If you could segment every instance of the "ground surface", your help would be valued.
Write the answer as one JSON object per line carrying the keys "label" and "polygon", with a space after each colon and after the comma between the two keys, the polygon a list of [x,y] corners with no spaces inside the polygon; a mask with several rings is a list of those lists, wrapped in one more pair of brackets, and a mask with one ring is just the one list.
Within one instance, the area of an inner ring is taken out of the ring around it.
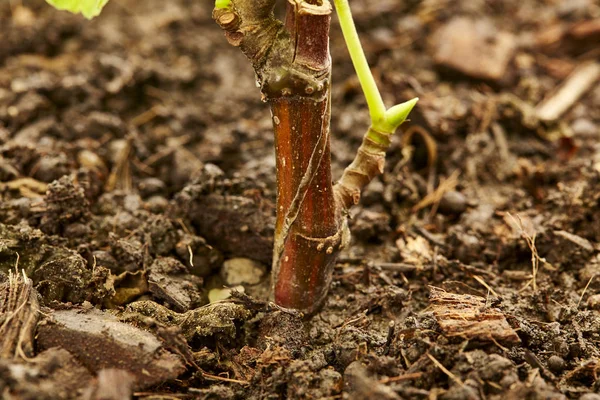
{"label": "ground surface", "polygon": [[[337,265],[330,296],[323,310],[308,321],[267,304],[268,274],[253,286],[255,277],[268,272],[274,216],[274,154],[268,107],[260,101],[251,69],[238,51],[229,47],[210,17],[210,1],[112,1],[101,17],[91,22],[53,10],[41,1],[1,1],[0,6],[0,298],[1,327],[0,392],[6,399],[111,398],[177,398],[522,399],[600,399],[600,328],[600,87],[598,83],[600,8],[595,1],[512,0],[508,1],[351,1],[367,53],[388,104],[419,96],[421,102],[391,148],[385,174],[370,185],[352,216],[353,241]],[[334,65],[332,168],[336,177],[351,160],[367,126],[367,111],[341,39],[336,22],[331,36]],[[246,294],[208,305],[208,296],[223,295],[222,285],[242,286]],[[33,285],[14,272],[23,267]],[[568,94],[552,97],[563,84]]]}

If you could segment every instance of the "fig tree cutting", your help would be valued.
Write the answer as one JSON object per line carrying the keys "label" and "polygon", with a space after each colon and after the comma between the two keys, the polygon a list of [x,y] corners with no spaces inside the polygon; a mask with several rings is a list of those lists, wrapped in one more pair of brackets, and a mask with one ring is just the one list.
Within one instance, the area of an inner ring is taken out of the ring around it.
{"label": "fig tree cutting", "polygon": [[[331,172],[330,123],[331,110],[331,60],[329,48],[329,32],[333,5],[327,0],[287,0],[287,9],[283,22],[274,16],[275,0],[216,0],[212,16],[223,30],[229,44],[240,48],[251,63],[256,74],[263,100],[270,106],[275,137],[277,186],[276,219],[272,268],[273,296],[276,303],[283,307],[296,309],[308,314],[315,312],[322,305],[329,287],[336,258],[349,240],[350,234],[347,221],[349,209],[360,201],[361,191],[376,176],[384,171],[385,155],[395,131],[405,121],[418,99],[413,99],[386,109],[369,67],[357,34],[347,0],[334,0],[342,31],[369,108],[371,123],[353,161],[334,184]],[[108,0],[46,0],[58,8],[81,13],[90,18],[98,14]]]}

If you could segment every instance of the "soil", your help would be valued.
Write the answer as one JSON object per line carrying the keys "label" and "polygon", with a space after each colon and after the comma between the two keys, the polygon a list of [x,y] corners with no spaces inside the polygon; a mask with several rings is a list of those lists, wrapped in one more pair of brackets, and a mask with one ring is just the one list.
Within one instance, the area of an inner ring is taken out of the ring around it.
{"label": "soil", "polygon": [[[269,278],[274,220],[275,166],[270,115],[256,88],[251,68],[238,50],[230,47],[212,20],[210,1],[112,0],[100,17],[90,22],[49,7],[43,0],[0,2],[0,370],[0,392],[5,399],[280,399],[600,399],[600,87],[598,80],[600,5],[592,0],[446,1],[352,0],[356,21],[370,62],[388,105],[419,96],[419,104],[391,146],[384,174],[371,183],[351,217],[352,242],[338,261],[328,301],[311,319],[269,303]],[[368,113],[337,24],[332,22],[333,92],[333,174],[337,177],[354,156],[368,123]],[[246,266],[255,272],[231,285],[238,291],[221,290],[235,270],[236,277]],[[576,97],[554,96],[564,84]]]}

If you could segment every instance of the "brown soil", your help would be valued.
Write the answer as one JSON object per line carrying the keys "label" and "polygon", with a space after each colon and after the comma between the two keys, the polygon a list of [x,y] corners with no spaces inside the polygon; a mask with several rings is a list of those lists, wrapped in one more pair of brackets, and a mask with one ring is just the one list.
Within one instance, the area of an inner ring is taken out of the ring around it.
{"label": "brown soil", "polygon": [[[309,320],[268,303],[268,274],[229,301],[208,302],[208,292],[224,286],[224,260],[264,270],[270,264],[274,218],[275,161],[269,111],[259,98],[250,66],[237,49],[230,48],[212,19],[210,1],[112,1],[100,17],[91,22],[55,10],[40,0],[0,2],[0,342],[0,397],[10,399],[126,399],[132,396],[142,399],[337,399],[600,399],[600,201],[600,86],[593,76],[599,57],[600,7],[592,0],[565,2],[536,0],[478,1],[351,0],[365,48],[388,105],[418,96],[422,99],[390,150],[385,174],[371,183],[351,217],[352,242],[337,264],[330,294],[322,311]],[[334,70],[332,141],[334,177],[351,161],[368,124],[368,114],[336,21],[331,29]],[[579,77],[581,96],[569,102],[566,95],[559,96],[557,109],[545,102],[574,77]],[[253,259],[261,265],[239,261],[240,257]]]}

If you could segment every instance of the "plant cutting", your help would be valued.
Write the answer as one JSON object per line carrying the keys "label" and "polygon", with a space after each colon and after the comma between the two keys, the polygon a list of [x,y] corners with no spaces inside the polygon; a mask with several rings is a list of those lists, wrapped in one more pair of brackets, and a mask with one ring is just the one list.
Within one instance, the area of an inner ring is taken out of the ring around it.
{"label": "plant cutting", "polygon": [[[360,201],[361,191],[374,177],[383,172],[386,152],[395,131],[406,119],[417,99],[386,108],[370,70],[359,40],[347,0],[334,0],[343,34],[369,109],[371,124],[365,135],[354,160],[345,170],[337,183],[333,184],[330,165],[331,63],[329,48],[329,35],[332,7],[328,0],[288,0],[284,22],[274,17],[275,0],[216,0],[213,17],[223,30],[229,43],[240,48],[253,66],[263,99],[270,104],[275,137],[277,187],[276,220],[272,269],[274,299],[278,305],[303,311],[308,314],[315,312],[325,299],[331,280],[336,257],[349,241],[348,210]],[[98,14],[107,0],[47,0],[59,8],[82,13],[89,18]]]}

